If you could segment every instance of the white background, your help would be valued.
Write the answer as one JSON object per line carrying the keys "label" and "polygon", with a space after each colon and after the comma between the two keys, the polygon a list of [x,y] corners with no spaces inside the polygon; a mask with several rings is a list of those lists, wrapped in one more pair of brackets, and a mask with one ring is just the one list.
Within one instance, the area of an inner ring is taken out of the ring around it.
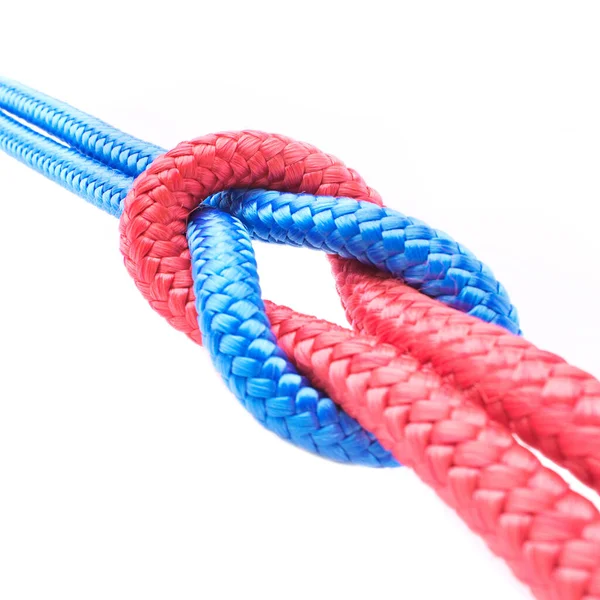
{"label": "white background", "polygon": [[[2,207],[0,246],[0,597],[7,600],[254,598],[271,599],[527,599],[531,595],[408,469],[387,472],[339,466],[301,452],[262,430],[230,396],[212,369],[207,355],[151,311],[126,274],[118,249],[117,221],[5,156],[0,156]],[[285,133],[333,153],[358,170],[389,205],[447,231],[490,264],[518,307],[527,337],[599,376],[598,342],[600,143],[600,4],[596,2],[249,2],[173,2],[3,3],[0,71],[166,148],[193,136],[224,129],[253,128]],[[315,253],[260,246],[257,250],[265,297],[343,323],[343,316],[324,257]]]}

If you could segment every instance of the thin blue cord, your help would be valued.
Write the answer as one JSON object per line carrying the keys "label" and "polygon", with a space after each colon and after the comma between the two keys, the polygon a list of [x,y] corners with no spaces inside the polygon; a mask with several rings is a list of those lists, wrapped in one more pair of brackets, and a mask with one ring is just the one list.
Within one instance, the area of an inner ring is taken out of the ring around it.
{"label": "thin blue cord", "polygon": [[75,150],[33,131],[0,111],[0,149],[91,203],[112,215],[119,217],[122,213],[124,200],[133,182],[133,178],[82,155]]}
{"label": "thin blue cord", "polygon": [[392,456],[382,448],[375,438],[300,375],[278,346],[263,305],[254,253],[249,233],[238,219],[219,210],[202,207],[193,214],[189,221],[187,233],[191,255],[198,322],[204,345],[208,350],[215,366],[231,390],[244,406],[263,426],[298,446],[333,460],[371,466],[398,466]]}
{"label": "thin blue cord", "polygon": [[9,79],[0,77],[0,108],[13,115],[41,129],[87,156],[123,173],[135,177],[145,170],[152,161],[165,152],[160,148],[122,132],[104,122],[69,105]]}

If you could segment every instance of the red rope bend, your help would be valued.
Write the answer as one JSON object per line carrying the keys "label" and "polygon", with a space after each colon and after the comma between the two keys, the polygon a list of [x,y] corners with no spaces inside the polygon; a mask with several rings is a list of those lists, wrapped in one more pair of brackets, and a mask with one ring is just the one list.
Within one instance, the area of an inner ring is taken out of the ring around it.
{"label": "red rope bend", "polygon": [[[350,319],[357,328],[370,335],[358,334],[267,302],[267,310],[278,341],[299,368],[393,452],[397,459],[414,469],[511,567],[541,600],[600,600],[600,514],[590,502],[572,491],[559,475],[543,467],[531,452],[517,443],[510,429],[598,489],[600,450],[600,385],[595,379],[515,336],[457,312],[363,266],[333,258],[337,284]],[[185,223],[190,212],[210,194],[232,187],[264,187],[286,191],[345,196],[382,204],[378,195],[354,172],[335,159],[306,144],[259,132],[241,132],[207,136],[182,144],[158,159],[137,179],[126,201],[121,223],[121,246],[129,272],[146,298],[174,326],[200,343],[194,303]]]}

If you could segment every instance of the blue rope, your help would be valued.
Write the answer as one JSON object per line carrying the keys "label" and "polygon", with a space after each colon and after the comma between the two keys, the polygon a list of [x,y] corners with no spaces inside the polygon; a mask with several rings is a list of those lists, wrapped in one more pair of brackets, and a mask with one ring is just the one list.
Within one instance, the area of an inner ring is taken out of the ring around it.
{"label": "blue rope", "polygon": [[511,304],[506,290],[494,277],[491,270],[469,251],[446,234],[430,227],[419,220],[405,216],[394,210],[351,199],[260,190],[227,190],[207,198],[204,204],[229,212],[240,219],[254,238],[265,241],[317,249],[346,258],[352,258],[392,274],[416,289],[452,307],[503,327],[514,333],[520,332],[517,311]]}
{"label": "blue rope", "polygon": [[231,390],[244,406],[263,426],[296,445],[330,459],[371,466],[397,466],[396,461],[379,444],[375,438],[300,375],[277,344],[262,302],[255,258],[249,234],[239,220],[229,214],[210,208],[201,208],[191,216],[187,233],[191,255],[198,322],[204,345],[208,350],[215,366]]}
{"label": "blue rope", "polygon": [[[336,460],[376,466],[397,465],[373,437],[299,375],[276,345],[260,297],[260,289],[248,233],[236,218],[205,208],[191,220],[188,235],[193,256],[199,324],[213,360],[240,401],[264,426],[304,448]],[[261,190],[231,190],[206,199],[205,205],[231,210],[258,239],[321,249],[385,269],[414,287],[454,307],[500,325],[518,332],[518,318],[503,287],[495,280],[490,270],[450,237],[400,213],[356,200],[286,194]],[[72,107],[13,82],[0,78],[0,146],[4,151],[102,209],[118,217],[122,212],[124,199],[135,178],[164,150],[127,135]],[[47,137],[27,126],[27,122],[52,137]]]}
{"label": "blue rope", "polygon": [[124,199],[133,182],[133,178],[80,154],[75,150],[37,133],[16,121],[0,111],[0,149],[96,206],[117,217],[122,213]]}

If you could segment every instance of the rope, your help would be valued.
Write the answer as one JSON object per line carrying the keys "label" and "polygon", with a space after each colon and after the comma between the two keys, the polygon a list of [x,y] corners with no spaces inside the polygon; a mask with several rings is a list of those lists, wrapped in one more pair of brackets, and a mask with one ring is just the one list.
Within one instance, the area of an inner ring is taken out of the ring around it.
{"label": "rope", "polygon": [[519,333],[517,312],[503,287],[494,277],[490,269],[463,246],[444,233],[430,227],[421,221],[404,215],[391,209],[351,199],[284,193],[271,190],[229,190],[211,196],[204,203],[232,213],[241,220],[255,239],[317,249],[345,258],[352,258],[392,274],[417,290],[454,308],[486,321],[502,326],[514,333]]}
{"label": "rope", "polygon": [[395,466],[395,461],[371,436],[298,373],[283,351],[278,347],[261,299],[256,264],[249,235],[237,219],[214,209],[201,208],[190,222],[187,233],[191,255],[197,313],[204,343],[209,351],[214,364],[231,390],[244,406],[261,424],[281,437],[305,449],[334,460],[372,466]]}
{"label": "rope", "polygon": [[74,108],[69,105],[9,79],[0,77],[0,107],[7,112],[41,129],[50,135],[64,142],[79,152],[129,176],[137,176],[157,157],[165,151],[160,148],[124,133],[96,118]]}
{"label": "rope", "polygon": [[486,411],[465,399],[463,393],[442,380],[431,366],[375,338],[362,337],[328,323],[278,307],[269,312],[271,324],[281,346],[302,372],[310,372],[313,382],[323,388],[366,428],[374,432],[384,447],[390,449],[397,459],[414,470],[425,483],[432,487],[446,504],[452,507],[471,529],[482,537],[494,553],[505,560],[516,576],[529,586],[538,600],[600,600],[600,515],[591,502],[572,491],[559,475],[543,467],[534,455],[516,442],[510,431],[492,419]]}
{"label": "rope", "polygon": [[[475,258],[472,253],[445,234],[386,207],[376,213],[375,207],[361,206],[361,210],[352,218],[348,213],[358,209],[349,199],[337,198],[333,214],[320,199],[307,197],[296,200],[285,199],[294,214],[288,217],[290,229],[298,227],[307,233],[309,227],[331,228],[328,240],[322,249],[346,257],[352,257],[386,270],[423,292],[457,309],[502,326],[513,332],[520,332],[517,313],[503,287],[495,279],[490,269]],[[110,214],[119,217],[123,209],[123,202],[136,177],[165,150],[120,131],[100,120],[48,96],[9,79],[0,77],[0,149]],[[276,220],[285,219],[287,208],[279,205],[279,199],[270,192],[258,190],[247,198],[247,202],[256,202],[263,210],[269,202],[278,212]],[[39,134],[1,111],[6,111],[38,128],[63,143]],[[372,245],[368,253],[360,250],[366,242]],[[337,239],[332,235],[338,226],[342,228]],[[311,247],[309,234],[302,243]],[[368,231],[372,226],[380,227],[380,232]],[[356,229],[353,241],[350,221]],[[379,237],[380,244],[373,245],[374,236]],[[349,212],[342,215],[344,201]],[[307,218],[313,219],[314,223],[302,222]],[[258,227],[255,235],[260,239],[261,233]],[[289,237],[285,243],[296,243]]]}
{"label": "rope", "polygon": [[132,182],[131,178],[98,162],[81,155],[75,150],[39,134],[16,121],[0,111],[0,149],[47,177],[112,215],[117,216],[121,214],[123,201]]}
{"label": "rope", "polygon": [[350,322],[356,330],[372,335],[382,342],[390,343],[433,367],[436,371],[470,394],[472,399],[485,408],[492,418],[509,426],[523,440],[566,468],[600,493],[600,382],[589,374],[565,362],[562,358],[539,349],[522,338],[508,334],[503,330],[453,311],[392,279],[348,261],[334,264],[336,283]]}
{"label": "rope", "polygon": [[[315,381],[329,391],[342,406],[380,439],[396,458],[415,470],[487,543],[542,600],[581,598],[588,600],[600,599],[600,515],[590,501],[573,492],[557,474],[545,468],[531,452],[518,444],[507,428],[493,420],[483,409],[472,404],[469,395],[438,374],[431,365],[384,343],[282,307],[268,305],[272,326],[287,354],[293,357],[301,370],[311,373]],[[200,327],[216,367],[240,399],[251,391],[263,417],[281,418],[281,413],[292,413],[299,400],[285,383],[274,383],[269,371],[282,372],[284,363],[273,342],[263,345],[270,328],[260,297],[260,289],[249,233],[235,217],[213,209],[203,207],[193,215],[188,229]],[[267,396],[275,400],[270,406],[262,399]]]}
{"label": "rope", "polygon": [[[571,491],[559,475],[543,468],[532,454],[517,444],[510,431],[472,403],[471,394],[455,385],[450,376],[442,379],[435,369],[401,347],[382,345],[379,340],[350,336],[331,324],[305,318],[304,323],[317,330],[318,338],[289,336],[303,323],[301,316],[267,302],[266,311],[282,346],[298,367],[381,441],[399,461],[410,466],[489,543],[490,548],[507,561],[518,577],[530,585],[540,599],[598,597],[593,583],[600,559],[600,544],[592,537],[598,526],[598,514],[591,503]],[[121,223],[122,246],[128,268],[148,300],[177,327],[199,338],[195,325],[186,318],[197,314],[187,306],[195,299],[185,278],[190,269],[185,236],[187,215],[208,195],[230,187],[259,185],[296,191],[329,194],[331,184],[359,197],[378,198],[354,173],[313,149],[284,138],[255,132],[243,132],[204,137],[181,145],[157,160],[138,178],[126,200]],[[364,266],[348,287],[367,290],[373,274]],[[453,323],[437,321],[442,336],[452,334]],[[248,321],[237,319],[228,322],[232,335]],[[594,421],[597,411],[575,417],[585,425]],[[507,334],[532,352],[536,350],[526,341]],[[335,257],[334,267],[353,264]],[[469,371],[469,361],[461,361],[460,368]],[[218,305],[242,301],[238,296]],[[281,313],[285,318],[283,326],[277,327]],[[205,298],[199,308],[203,310],[210,300]],[[466,314],[460,318],[479,323]],[[529,379],[526,368],[520,379]],[[290,157],[290,169],[286,169],[286,157]],[[588,405],[599,398],[587,397]],[[450,316],[457,312],[444,308]],[[201,279],[196,290],[201,294]]]}
{"label": "rope", "polygon": [[[487,268],[443,234],[381,207],[380,198],[351,168],[308,145],[257,131],[206,136],[183,144],[155,160],[136,180],[123,205],[105,203],[92,194],[97,205],[121,213],[121,244],[127,267],[142,292],[171,323],[199,342],[201,329],[211,357],[238,398],[257,418],[286,439],[331,458],[381,465],[393,461],[377,444],[370,431],[395,458],[411,467],[461,516],[542,600],[600,600],[600,515],[590,502],[571,491],[559,475],[543,467],[533,454],[515,441],[513,430],[585,480],[597,485],[597,420],[600,385],[595,379],[506,331],[449,308],[372,269],[383,266],[396,275],[404,271],[411,284],[451,304],[517,330],[516,313]],[[330,256],[339,291],[350,318],[364,333],[354,333],[268,302],[263,305],[249,235],[240,221],[213,208],[202,208],[186,226],[191,211],[212,193],[206,204],[232,210],[251,226],[254,236],[316,247],[360,259],[371,267]],[[131,177],[119,164],[123,160],[130,170],[140,169],[140,146],[107,152],[102,148],[116,142],[109,128],[99,144],[88,140],[105,125],[80,113],[71,123],[66,105],[52,105],[49,99],[40,110],[30,92],[26,100],[15,100],[14,92],[0,100],[0,108],[50,127],[49,132],[81,155],[61,154],[51,170],[47,166],[52,147],[10,117],[0,120],[0,140],[17,157],[83,195],[83,188],[73,180],[86,174],[79,159],[93,161],[88,166]],[[271,191],[226,191],[231,187],[264,187],[285,192],[305,192],[298,199]],[[326,391],[331,400],[309,384],[301,374]],[[70,165],[78,174],[55,177]],[[354,428],[350,436],[343,429],[347,422]]]}

